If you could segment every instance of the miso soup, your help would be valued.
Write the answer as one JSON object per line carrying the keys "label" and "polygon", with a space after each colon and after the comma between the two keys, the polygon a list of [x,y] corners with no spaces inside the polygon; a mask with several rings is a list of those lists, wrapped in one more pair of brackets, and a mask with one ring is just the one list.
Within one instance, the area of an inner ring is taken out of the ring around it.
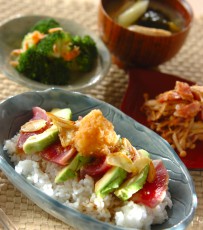
{"label": "miso soup", "polygon": [[[148,1],[144,1],[149,3],[148,4],[146,11],[136,20],[132,22],[130,26],[125,26],[129,28],[131,26],[136,25],[144,27],[159,29],[163,30],[170,31],[170,33],[174,33],[178,32],[184,28],[185,24],[185,22],[182,15],[181,14],[177,12],[177,10],[171,7],[170,4],[165,1],[157,0],[152,0]],[[110,17],[114,20],[118,22],[119,22],[118,19],[121,14],[135,5],[136,1],[134,0],[117,0],[109,4],[106,10]]]}

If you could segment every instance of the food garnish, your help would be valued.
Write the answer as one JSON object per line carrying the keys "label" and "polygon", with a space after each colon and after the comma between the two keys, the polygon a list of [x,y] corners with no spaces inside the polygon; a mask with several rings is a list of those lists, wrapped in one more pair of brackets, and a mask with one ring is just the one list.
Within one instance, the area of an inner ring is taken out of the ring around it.
{"label": "food garnish", "polygon": [[185,157],[187,154],[187,150],[195,148],[198,141],[203,141],[203,86],[195,85],[190,86],[188,83],[177,81],[174,89],[167,91],[156,96],[155,99],[149,99],[147,94],[145,97],[145,102],[142,108],[142,110],[146,115],[149,126],[158,133],[172,145],[178,152],[181,157]]}

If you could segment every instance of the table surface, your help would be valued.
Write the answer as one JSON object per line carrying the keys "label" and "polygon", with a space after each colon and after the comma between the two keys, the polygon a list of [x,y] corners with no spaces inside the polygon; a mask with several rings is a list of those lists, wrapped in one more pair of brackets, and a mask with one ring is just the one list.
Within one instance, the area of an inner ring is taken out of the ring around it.
{"label": "table surface", "polygon": [[[23,14],[45,14],[52,17],[57,16],[73,19],[90,29],[97,34],[97,12],[98,0],[43,0],[45,1],[37,0],[33,1],[29,0],[12,0],[8,1],[0,0],[0,7],[1,11],[0,18],[0,22],[16,15]],[[0,170],[0,206],[15,224],[19,230],[46,229],[66,229],[73,230],[73,228],[66,225],[43,211],[29,200],[10,183]],[[186,42],[178,54],[171,60],[158,67],[159,71],[178,75],[186,79],[194,81],[199,84],[203,84],[203,38],[203,9],[202,0],[188,0],[191,4],[194,10],[195,19],[192,29]],[[84,92],[94,97],[107,102],[119,108],[128,84],[128,76],[123,70],[112,64],[108,74],[102,82],[93,88]],[[196,190],[198,198],[198,205],[194,219],[188,228],[197,230],[203,229],[203,171],[190,171]],[[30,90],[7,79],[4,75],[0,73],[0,100],[4,100],[8,97]]]}

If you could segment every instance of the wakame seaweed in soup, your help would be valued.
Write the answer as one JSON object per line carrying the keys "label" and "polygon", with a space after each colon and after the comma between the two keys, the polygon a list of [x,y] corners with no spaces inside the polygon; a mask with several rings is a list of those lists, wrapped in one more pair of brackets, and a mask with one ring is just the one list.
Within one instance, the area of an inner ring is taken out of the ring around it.
{"label": "wakame seaweed in soup", "polygon": [[[130,25],[138,25],[150,28],[161,29],[169,31],[172,33],[178,32],[184,28],[184,20],[182,16],[174,9],[167,3],[165,1],[155,0],[151,0],[148,5],[147,10],[135,21]],[[116,21],[118,21],[118,18],[120,14],[131,7],[133,7],[136,2],[136,1],[132,0],[126,1],[122,0],[118,0],[108,4],[107,9],[108,14]]]}

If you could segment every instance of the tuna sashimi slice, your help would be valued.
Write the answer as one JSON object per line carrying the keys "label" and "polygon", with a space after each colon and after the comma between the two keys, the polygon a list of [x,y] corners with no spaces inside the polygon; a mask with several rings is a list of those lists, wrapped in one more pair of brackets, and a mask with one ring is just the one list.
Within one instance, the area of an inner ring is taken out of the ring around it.
{"label": "tuna sashimi slice", "polygon": [[83,167],[80,171],[80,178],[84,178],[86,174],[87,175],[88,175],[94,178],[94,179],[98,179],[106,173],[112,166],[108,164],[107,164],[106,160],[106,156],[103,156],[98,158],[92,162],[84,166]]}
{"label": "tuna sashimi slice", "polygon": [[156,172],[156,176],[154,181],[152,183],[146,182],[142,189],[140,190],[131,197],[131,200],[139,204],[143,204],[152,208],[156,207],[158,204],[162,202],[165,197],[168,186],[169,176],[166,168],[161,160],[154,160],[153,163],[155,167]]}
{"label": "tuna sashimi slice", "polygon": [[48,116],[47,115],[45,110],[39,107],[33,107],[32,111],[33,113],[33,117],[29,120],[37,120],[42,119],[46,121],[47,121],[47,123],[46,127],[45,127],[40,130],[33,132],[22,132],[21,130],[17,143],[17,152],[19,153],[23,152],[23,145],[26,140],[31,136],[42,133],[44,131],[50,126],[50,121]]}
{"label": "tuna sashimi slice", "polygon": [[62,146],[60,142],[60,141],[57,142],[51,145],[47,148],[41,152],[40,153],[43,158],[47,160],[63,166],[67,165],[68,164],[70,159],[71,159],[75,156],[77,152],[75,148],[71,146],[63,147]]}
{"label": "tuna sashimi slice", "polygon": [[49,121],[49,117],[47,115],[46,111],[43,109],[39,107],[34,107],[32,108],[33,116],[31,120],[44,119],[42,120]]}

